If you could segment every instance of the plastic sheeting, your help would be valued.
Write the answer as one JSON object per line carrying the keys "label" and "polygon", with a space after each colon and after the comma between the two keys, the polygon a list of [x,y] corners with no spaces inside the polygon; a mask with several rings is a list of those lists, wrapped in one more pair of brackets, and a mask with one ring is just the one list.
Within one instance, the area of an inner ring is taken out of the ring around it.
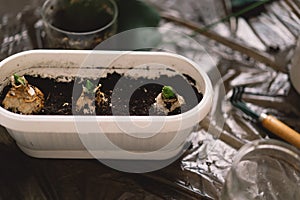
{"label": "plastic sheeting", "polygon": [[[217,199],[234,156],[239,148],[245,143],[261,138],[277,138],[271,134],[231,105],[229,101],[233,87],[242,85],[246,87],[243,99],[250,108],[258,112],[266,112],[275,116],[300,132],[300,95],[296,93],[289,81],[288,75],[274,70],[262,64],[241,55],[237,52],[233,52],[228,48],[206,39],[171,23],[162,22],[161,27],[178,31],[193,38],[196,44],[186,37],[178,38],[173,43],[171,36],[161,46],[169,50],[183,55],[192,59],[200,65],[205,67],[213,83],[215,91],[214,105],[210,115],[203,120],[197,130],[190,135],[191,145],[187,152],[174,163],[163,169],[154,172],[141,174],[132,174],[120,172],[107,167],[96,160],[72,160],[38,159],[30,158],[20,151],[14,141],[2,126],[0,130],[0,199]],[[0,56],[1,60],[12,54],[37,47],[38,41],[33,26],[37,19],[36,10],[32,8],[25,11],[16,17],[2,16],[0,23]],[[292,36],[288,34],[288,38],[277,40],[276,45],[283,48],[293,44]],[[250,23],[257,23],[266,16],[250,21]],[[292,32],[299,32],[299,23],[298,27],[292,26]],[[262,30],[273,31],[271,25]],[[294,22],[285,18],[285,22],[294,25]],[[275,40],[269,36],[268,41]],[[268,42],[262,42],[268,47]],[[291,15],[294,19],[297,16]]]}

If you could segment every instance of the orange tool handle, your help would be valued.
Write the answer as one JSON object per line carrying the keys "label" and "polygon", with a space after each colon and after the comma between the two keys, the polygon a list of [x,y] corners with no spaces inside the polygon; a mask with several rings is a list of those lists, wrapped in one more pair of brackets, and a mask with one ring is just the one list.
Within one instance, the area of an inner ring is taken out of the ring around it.
{"label": "orange tool handle", "polygon": [[261,122],[263,126],[264,127],[270,131],[284,140],[288,142],[298,148],[300,148],[300,134],[273,116],[264,114],[263,113],[260,117]]}

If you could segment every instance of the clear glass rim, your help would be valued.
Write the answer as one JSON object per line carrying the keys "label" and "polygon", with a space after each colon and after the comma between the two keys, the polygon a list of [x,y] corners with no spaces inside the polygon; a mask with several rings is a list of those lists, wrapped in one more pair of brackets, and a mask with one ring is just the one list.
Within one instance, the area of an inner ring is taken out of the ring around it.
{"label": "clear glass rim", "polygon": [[42,7],[41,14],[43,20],[48,26],[57,31],[65,34],[72,35],[80,36],[85,35],[91,35],[102,31],[108,28],[113,25],[116,21],[118,16],[118,9],[117,5],[114,0],[109,0],[109,1],[112,5],[114,10],[113,19],[106,25],[105,26],[95,30],[86,32],[77,32],[67,31],[56,27],[50,23],[49,22],[46,18],[45,14],[44,13],[46,12],[44,12],[47,7],[48,4],[51,3],[52,0],[46,0]]}
{"label": "clear glass rim", "polygon": [[240,161],[244,159],[242,158],[247,155],[251,152],[257,150],[272,150],[284,153],[285,154],[292,157],[300,162],[300,150],[295,147],[291,145],[281,141],[273,139],[258,139],[260,140],[255,140],[242,146],[237,153],[234,158],[232,166],[237,166]]}

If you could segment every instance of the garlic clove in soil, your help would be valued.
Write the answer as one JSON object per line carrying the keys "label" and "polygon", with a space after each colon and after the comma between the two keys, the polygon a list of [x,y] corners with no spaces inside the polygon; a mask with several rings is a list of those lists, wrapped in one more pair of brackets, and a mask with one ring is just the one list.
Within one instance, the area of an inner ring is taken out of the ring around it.
{"label": "garlic clove in soil", "polygon": [[99,84],[96,88],[94,85],[91,81],[87,80],[86,85],[81,87],[83,87],[83,88],[82,92],[76,103],[76,111],[79,112],[83,112],[83,114],[95,114],[96,108],[96,104],[99,107],[106,105],[108,101],[103,92],[101,92],[100,87],[101,89],[101,84]]}
{"label": "garlic clove in soil", "polygon": [[179,108],[186,103],[183,97],[176,93],[176,91],[170,86],[165,86],[162,88],[162,92],[155,98],[156,102],[154,103],[154,107],[158,113],[159,113],[163,112],[165,115],[169,115],[167,114],[170,113],[174,111],[178,108]]}
{"label": "garlic clove in soil", "polygon": [[77,112],[81,112],[84,114],[94,114],[95,112],[94,90],[94,85],[91,81],[87,80],[85,86],[83,84],[82,88],[82,92],[76,103],[76,110]]}
{"label": "garlic clove in soil", "polygon": [[2,103],[5,109],[11,110],[16,113],[29,114],[37,113],[41,111],[41,110],[44,106],[44,95],[37,87],[30,85],[23,75],[22,77],[21,77],[15,74],[11,77],[11,83],[12,87],[11,88],[6,95]]}
{"label": "garlic clove in soil", "polygon": [[107,106],[108,102],[108,98],[106,97],[105,93],[104,93],[100,90],[101,86],[101,84],[99,84],[95,89],[96,94],[95,99],[96,103],[99,108]]}

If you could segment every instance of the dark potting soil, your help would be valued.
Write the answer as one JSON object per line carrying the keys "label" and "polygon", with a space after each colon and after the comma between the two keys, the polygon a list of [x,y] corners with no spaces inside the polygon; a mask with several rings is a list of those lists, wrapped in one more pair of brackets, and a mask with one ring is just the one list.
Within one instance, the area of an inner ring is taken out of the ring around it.
{"label": "dark potting soil", "polygon": [[[96,3],[84,3],[80,2],[66,6],[66,8],[58,9],[53,15],[53,19],[52,24],[60,29],[72,32],[85,32],[94,31],[99,29],[105,26],[111,22],[113,18],[112,14],[109,13],[106,8],[101,9],[100,5],[93,5]],[[77,14],[80,13],[80,15]]]}
{"label": "dark potting soil", "polygon": [[[161,92],[163,85],[169,85],[176,89],[177,93],[181,95],[185,100],[185,104],[179,109],[177,109],[168,115],[179,114],[188,111],[199,103],[203,96],[195,87],[191,85],[189,80],[178,75],[173,77],[161,76],[155,80],[151,79],[141,78],[134,79],[129,77],[122,76],[117,73],[107,74],[107,77],[96,80],[89,80],[96,85],[100,83],[102,85],[101,90],[104,93],[108,100],[107,106],[101,107],[96,106],[96,115],[103,115],[159,115],[162,113],[156,113],[152,106],[154,105],[156,96]],[[39,114],[42,115],[72,115],[72,102],[76,102],[80,95],[82,90],[82,83],[86,83],[86,79],[84,79],[68,82],[58,82],[53,79],[29,76],[24,76],[30,84],[39,88],[44,93],[45,101],[44,107]],[[9,85],[5,87],[0,96],[0,101],[1,105],[4,98],[11,86]],[[77,89],[73,94],[73,87]]]}

